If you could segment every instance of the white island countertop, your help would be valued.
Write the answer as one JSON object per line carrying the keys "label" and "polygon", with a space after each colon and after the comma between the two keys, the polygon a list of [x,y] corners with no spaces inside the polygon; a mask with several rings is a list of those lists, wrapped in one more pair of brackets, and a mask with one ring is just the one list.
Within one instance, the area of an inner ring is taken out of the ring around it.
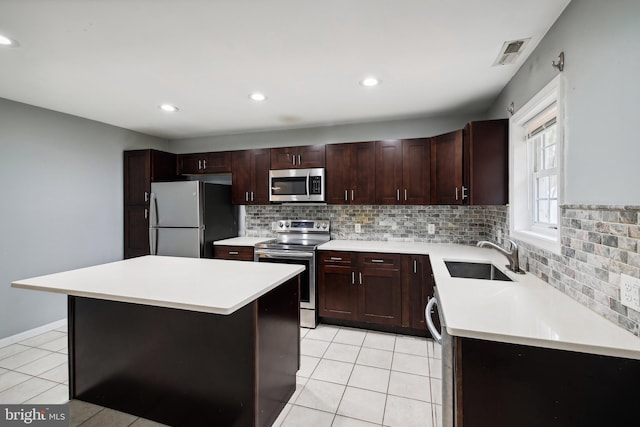
{"label": "white island countertop", "polygon": [[[594,312],[530,273],[523,275],[513,273],[504,267],[508,260],[496,250],[463,245],[403,242],[333,240],[320,246],[319,250],[396,253],[429,255],[438,297],[438,303],[449,334],[456,336],[620,357],[640,359],[640,338],[627,331]],[[451,277],[444,261],[491,262],[514,281],[509,282]]]}
{"label": "white island countertop", "polygon": [[16,281],[12,283],[12,287],[43,291],[93,298],[228,315],[251,302],[304,271],[304,266],[287,264],[242,262],[222,260],[156,256],[146,256]]}

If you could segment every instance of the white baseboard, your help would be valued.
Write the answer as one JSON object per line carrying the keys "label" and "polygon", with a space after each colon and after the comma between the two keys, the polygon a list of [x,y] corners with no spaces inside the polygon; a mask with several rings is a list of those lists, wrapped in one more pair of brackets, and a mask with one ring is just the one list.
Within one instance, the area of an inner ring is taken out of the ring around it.
{"label": "white baseboard", "polygon": [[0,340],[0,348],[10,345],[41,334],[60,327],[67,325],[67,319],[65,318],[33,329],[32,329],[1,339]]}

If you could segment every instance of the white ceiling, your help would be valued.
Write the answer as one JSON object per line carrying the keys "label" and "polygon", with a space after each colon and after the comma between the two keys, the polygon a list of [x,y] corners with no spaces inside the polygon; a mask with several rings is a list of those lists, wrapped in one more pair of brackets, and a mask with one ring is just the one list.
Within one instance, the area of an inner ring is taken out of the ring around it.
{"label": "white ceiling", "polygon": [[[0,97],[55,110],[170,139],[268,129],[300,127],[385,119],[477,113],[485,111],[563,10],[570,0],[133,0],[0,0],[0,33],[19,41],[19,48],[0,48]],[[531,37],[531,42],[515,65],[492,67],[503,42]],[[377,75],[383,83],[371,89],[357,83],[367,75]],[[157,107],[166,101],[180,107],[179,113],[167,114]],[[258,104],[247,97],[251,91],[263,91],[269,99]]]}

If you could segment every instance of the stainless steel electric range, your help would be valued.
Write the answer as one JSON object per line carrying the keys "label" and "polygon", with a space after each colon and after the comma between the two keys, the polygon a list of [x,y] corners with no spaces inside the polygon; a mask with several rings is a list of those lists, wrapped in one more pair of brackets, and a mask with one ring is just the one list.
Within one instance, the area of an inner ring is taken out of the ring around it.
{"label": "stainless steel electric range", "polygon": [[315,328],[317,323],[317,298],[316,275],[316,247],[330,240],[330,220],[283,220],[273,222],[272,228],[276,233],[276,239],[260,243],[255,246],[254,260],[258,262],[267,262],[305,265],[306,271],[301,275],[300,293],[300,322],[303,327]]}

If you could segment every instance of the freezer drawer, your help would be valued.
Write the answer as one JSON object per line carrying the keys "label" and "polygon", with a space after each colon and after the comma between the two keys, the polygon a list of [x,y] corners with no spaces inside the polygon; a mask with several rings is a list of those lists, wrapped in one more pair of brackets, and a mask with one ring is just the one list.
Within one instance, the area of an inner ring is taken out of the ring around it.
{"label": "freezer drawer", "polygon": [[150,228],[150,249],[152,255],[172,256],[201,258],[202,248],[201,242],[204,230],[197,228]]}

